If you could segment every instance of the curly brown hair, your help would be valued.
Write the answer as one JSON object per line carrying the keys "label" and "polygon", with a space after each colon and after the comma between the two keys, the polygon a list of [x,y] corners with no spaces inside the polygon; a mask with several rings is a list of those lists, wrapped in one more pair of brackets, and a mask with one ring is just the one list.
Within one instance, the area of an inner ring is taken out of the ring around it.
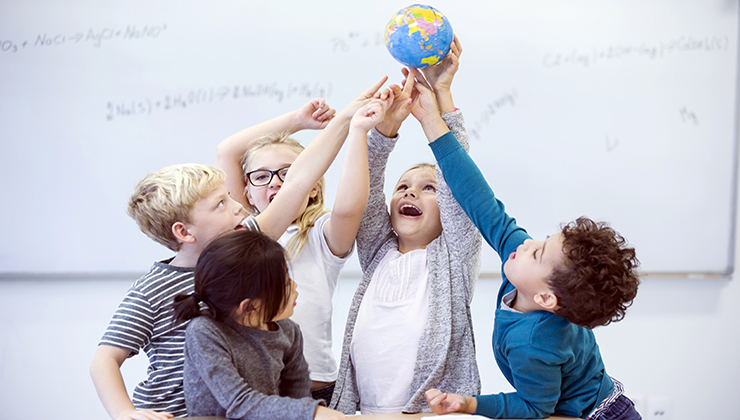
{"label": "curly brown hair", "polygon": [[564,265],[554,270],[547,282],[558,299],[558,308],[554,313],[571,322],[590,329],[599,326],[604,326],[623,319],[627,308],[632,305],[640,281],[636,269],[639,264],[634,248],[628,246],[625,239],[604,222],[596,222],[586,217],[581,217],[574,221],[562,226],[563,242],[563,250],[566,256]]}

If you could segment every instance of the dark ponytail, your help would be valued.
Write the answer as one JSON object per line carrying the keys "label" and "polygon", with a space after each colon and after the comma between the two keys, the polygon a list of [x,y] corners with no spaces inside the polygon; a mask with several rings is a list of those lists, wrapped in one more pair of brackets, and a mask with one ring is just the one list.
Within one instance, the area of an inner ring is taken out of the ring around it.
{"label": "dark ponytail", "polygon": [[[290,297],[288,271],[284,250],[280,244],[260,232],[248,231],[234,231],[226,234],[212,241],[199,256],[195,271],[195,292],[191,294],[179,294],[174,299],[175,319],[181,322],[186,321],[201,315],[207,315],[221,321],[234,315],[241,302],[246,299],[259,300],[263,323],[269,322],[283,310]],[[201,312],[198,304],[201,300],[206,304],[208,311]]]}
{"label": "dark ponytail", "polygon": [[174,301],[173,305],[174,313],[173,318],[175,323],[181,323],[192,319],[201,315],[201,309],[199,303],[201,300],[200,296],[196,291],[190,294],[180,293],[174,297]]}

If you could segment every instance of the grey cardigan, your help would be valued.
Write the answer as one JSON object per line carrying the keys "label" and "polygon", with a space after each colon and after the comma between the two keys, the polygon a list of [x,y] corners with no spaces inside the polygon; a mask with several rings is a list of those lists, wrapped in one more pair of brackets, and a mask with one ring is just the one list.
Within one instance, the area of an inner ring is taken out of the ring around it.
{"label": "grey cardigan", "polygon": [[[426,247],[429,289],[429,304],[428,317],[418,345],[417,356],[407,404],[403,408],[404,413],[430,412],[424,393],[431,388],[464,395],[479,394],[481,388],[476,359],[470,304],[480,267],[481,236],[454,198],[437,166],[437,196],[443,232]],[[361,405],[354,368],[350,356],[350,347],[360,304],[378,264],[389,250],[398,249],[398,239],[392,228],[383,188],[387,160],[398,138],[386,138],[374,129],[368,135],[370,175],[370,191],[368,201],[357,236],[357,246],[363,277],[354,295],[346,324],[338,377],[330,407],[348,414],[355,414]],[[442,116],[464,148],[468,149],[468,137],[460,110]]]}

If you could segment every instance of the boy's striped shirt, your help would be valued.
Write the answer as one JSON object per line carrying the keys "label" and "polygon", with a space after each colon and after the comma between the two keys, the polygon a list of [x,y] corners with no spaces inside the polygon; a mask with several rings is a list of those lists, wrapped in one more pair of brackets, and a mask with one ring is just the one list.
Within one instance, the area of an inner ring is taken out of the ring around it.
{"label": "boy's striped shirt", "polygon": [[149,272],[134,283],[129,290],[115,313],[100,343],[132,351],[130,357],[144,349],[149,359],[149,366],[146,380],[138,384],[133,392],[132,401],[136,408],[167,412],[179,417],[185,417],[186,412],[183,388],[183,353],[185,338],[185,327],[188,323],[173,324],[171,304],[175,295],[182,293],[192,293],[194,288],[194,268],[175,267],[165,262],[155,262]]}
{"label": "boy's striped shirt", "polygon": [[[136,355],[140,349],[144,350],[149,360],[146,380],[138,384],[133,391],[132,402],[137,409],[169,412],[178,418],[187,416],[183,387],[185,329],[187,322],[173,324],[173,312],[171,305],[175,296],[180,293],[188,294],[194,292],[194,267],[178,267],[169,265],[170,260],[155,262],[149,272],[134,282],[116,311],[99,344],[111,345],[131,351],[130,357]],[[254,216],[248,216],[242,223],[249,230],[260,231]]]}

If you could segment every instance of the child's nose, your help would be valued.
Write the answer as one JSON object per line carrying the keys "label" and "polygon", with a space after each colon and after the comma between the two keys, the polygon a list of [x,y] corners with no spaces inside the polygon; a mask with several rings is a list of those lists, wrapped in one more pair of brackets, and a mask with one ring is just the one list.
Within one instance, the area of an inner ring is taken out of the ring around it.
{"label": "child's nose", "polygon": [[272,178],[270,182],[270,186],[275,187],[280,187],[283,183],[277,175],[276,173]]}

